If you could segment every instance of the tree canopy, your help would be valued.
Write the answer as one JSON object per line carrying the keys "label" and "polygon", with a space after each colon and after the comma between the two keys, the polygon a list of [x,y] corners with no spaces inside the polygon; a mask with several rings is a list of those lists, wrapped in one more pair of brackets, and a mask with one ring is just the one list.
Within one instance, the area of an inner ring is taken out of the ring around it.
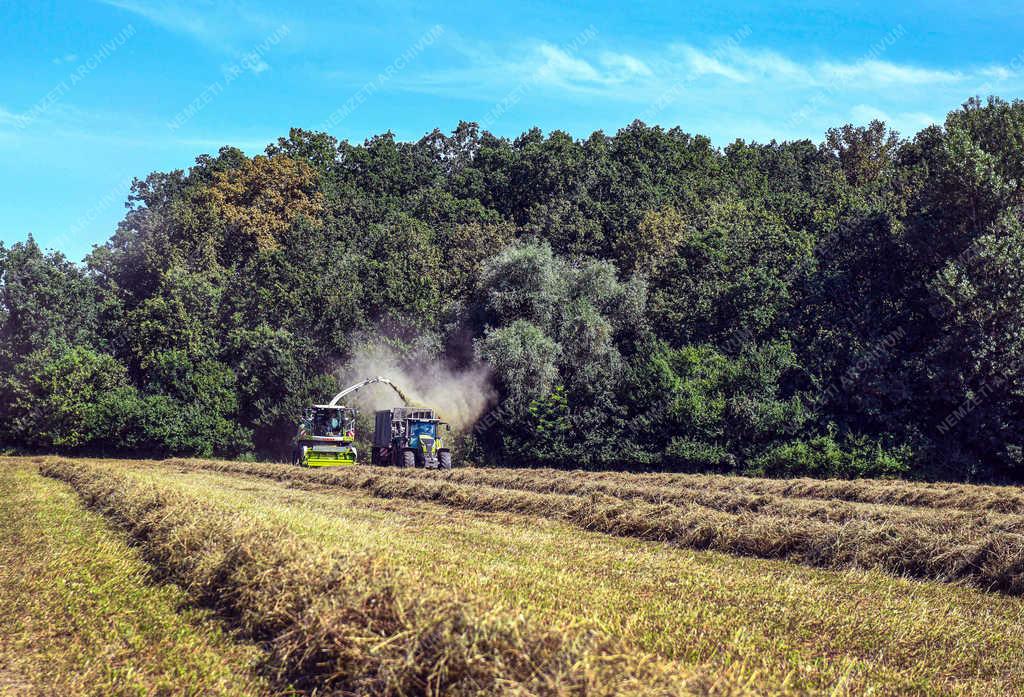
{"label": "tree canopy", "polygon": [[906,139],[879,122],[830,129],[822,142],[735,142],[717,149],[704,137],[635,122],[611,136],[598,131],[585,139],[533,129],[514,139],[500,138],[470,122],[405,143],[386,132],[357,145],[297,128],[253,158],[230,146],[199,158],[188,171],[156,172],[134,182],[124,218],[108,240],[78,264],[28,241],[0,247],[0,444],[13,448],[89,452],[281,457],[302,407],[333,394],[338,368],[380,340],[410,361],[433,361],[455,370],[485,364],[498,395],[493,409],[459,439],[465,455],[482,464],[732,471],[778,475],[926,477],[1024,481],[1024,101],[970,100],[938,124]]}

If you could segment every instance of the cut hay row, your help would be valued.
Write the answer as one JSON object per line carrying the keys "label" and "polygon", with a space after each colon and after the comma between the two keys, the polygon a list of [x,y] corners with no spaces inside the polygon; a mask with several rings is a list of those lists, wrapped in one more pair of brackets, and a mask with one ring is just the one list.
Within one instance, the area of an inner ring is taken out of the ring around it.
{"label": "cut hay row", "polygon": [[752,495],[772,495],[785,497],[849,501],[853,502],[1016,514],[1024,514],[1024,487],[983,485],[952,483],[931,483],[866,479],[852,480],[799,478],[795,479],[773,479],[735,476],[695,474],[645,474],[618,472],[588,472],[583,474],[594,481],[637,484],[671,489],[740,492]]}
{"label": "cut hay row", "polygon": [[543,694],[732,694],[741,692],[686,673],[678,664],[662,662],[585,627],[537,627],[521,616],[509,616],[473,603],[449,591],[404,583],[401,573],[361,556],[327,552],[286,529],[240,510],[217,506],[169,486],[141,482],[116,468],[50,458],[41,462],[41,473],[68,482],[86,502],[128,532],[154,566],[189,592],[193,600],[230,617],[243,634],[267,643],[270,667],[278,681],[318,694]]}
{"label": "cut hay row", "polygon": [[1024,515],[860,503],[851,501],[785,497],[773,494],[753,494],[725,489],[681,488],[632,483],[628,480],[596,480],[582,472],[466,468],[440,472],[418,469],[391,470],[380,468],[376,472],[422,479],[443,480],[459,483],[528,491],[586,496],[602,495],[657,504],[686,506],[694,504],[729,513],[749,512],[788,517],[799,517],[827,522],[842,523],[858,520],[879,524],[898,523],[919,525],[935,532],[960,531],[966,526],[1001,532],[1024,534]]}
{"label": "cut hay row", "polygon": [[1024,535],[964,525],[940,533],[913,522],[890,522],[879,524],[857,519],[842,523],[750,512],[733,514],[693,504],[687,506],[650,503],[607,496],[585,496],[543,493],[405,476],[398,470],[360,468],[305,470],[282,465],[213,461],[169,461],[183,467],[253,475],[301,485],[323,485],[361,491],[383,498],[401,498],[429,501],[469,510],[517,513],[559,519],[589,530],[761,558],[780,559],[823,568],[875,568],[898,575],[940,581],[962,580],[987,590],[997,590],[1016,595],[1024,593]]}
{"label": "cut hay row", "polygon": [[173,584],[152,583],[151,568],[104,517],[84,508],[75,493],[60,482],[42,477],[28,461],[0,457],[0,695],[5,697],[106,696],[283,697],[256,670],[263,651],[250,642],[233,640],[208,613],[188,605],[185,593]]}

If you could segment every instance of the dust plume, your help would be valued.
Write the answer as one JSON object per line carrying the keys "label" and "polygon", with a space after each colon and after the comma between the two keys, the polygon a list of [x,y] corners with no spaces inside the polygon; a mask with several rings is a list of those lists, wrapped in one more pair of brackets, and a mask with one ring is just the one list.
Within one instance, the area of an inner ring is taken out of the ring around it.
{"label": "dust plume", "polygon": [[[368,346],[338,373],[342,388],[368,378],[380,375],[393,381],[408,398],[411,405],[433,407],[440,418],[450,423],[455,431],[466,431],[498,397],[492,384],[490,370],[485,366],[478,364],[462,370],[454,370],[436,359],[403,361],[394,351],[384,345]],[[346,400],[365,412],[404,405],[401,397],[388,385],[376,384],[365,387]]]}

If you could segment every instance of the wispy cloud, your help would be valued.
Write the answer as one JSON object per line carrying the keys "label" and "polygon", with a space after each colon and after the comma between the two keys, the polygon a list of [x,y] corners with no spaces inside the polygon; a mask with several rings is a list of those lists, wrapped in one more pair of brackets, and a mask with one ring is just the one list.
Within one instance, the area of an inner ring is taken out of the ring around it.
{"label": "wispy cloud", "polygon": [[941,123],[943,118],[922,112],[915,112],[911,111],[891,113],[871,105],[865,104],[858,104],[852,108],[848,116],[849,122],[863,124],[877,119],[884,122],[901,133],[907,135],[912,134],[932,124]]}
{"label": "wispy cloud", "polygon": [[293,21],[274,17],[261,11],[257,11],[235,0],[223,0],[199,6],[186,0],[99,0],[105,4],[136,15],[165,30],[188,37],[214,52],[227,55],[237,62],[250,58],[245,67],[253,74],[260,74],[271,67],[260,57],[252,58],[252,44],[283,26],[291,26]]}
{"label": "wispy cloud", "polygon": [[677,52],[681,54],[682,60],[679,66],[685,68],[691,77],[698,77],[707,75],[722,77],[735,82],[748,82],[754,77],[744,71],[742,66],[730,65],[719,59],[705,52],[688,45],[674,47]]}
{"label": "wispy cloud", "polygon": [[158,119],[133,116],[119,110],[83,109],[70,104],[59,104],[23,129],[24,117],[0,105],[0,145],[6,146],[30,144],[35,148],[41,144],[66,143],[71,147],[76,143],[105,143],[112,146],[136,148],[149,151],[174,150],[184,147],[191,151],[215,152],[221,147],[229,145],[240,148],[250,154],[261,154],[268,144],[275,142],[278,134],[263,135],[260,131],[221,133],[207,131],[170,138],[153,138],[164,124]]}
{"label": "wispy cloud", "polygon": [[179,2],[165,2],[158,0],[101,0],[105,4],[132,13],[168,30],[185,34],[204,43],[217,43],[218,33],[211,20],[211,16],[198,12]]}
{"label": "wispy cloud", "polygon": [[814,68],[799,63],[774,51],[763,49],[744,49],[738,46],[734,46],[725,51],[728,60],[735,62],[748,72],[760,77],[767,77],[777,80],[791,82],[797,84],[808,84],[814,81],[813,73]]}
{"label": "wispy cloud", "polygon": [[623,79],[635,76],[644,77],[649,77],[653,75],[653,71],[644,61],[630,54],[609,52],[606,51],[601,54],[600,59],[601,64],[615,73]]}
{"label": "wispy cloud", "polygon": [[[966,84],[983,77],[989,79],[1010,79],[1016,74],[1004,67],[982,66],[972,70],[953,70],[893,62],[876,58],[862,58],[850,61],[825,60],[801,62],[774,51],[733,45],[719,50],[680,43],[672,44],[649,56],[597,49],[571,54],[552,44],[538,41],[506,47],[504,53],[480,47],[458,47],[464,65],[410,78],[404,85],[415,90],[417,85],[429,91],[447,86],[457,87],[488,85],[496,87],[527,79],[561,89],[603,94],[621,99],[647,98],[651,93],[684,79],[698,84],[716,81],[760,85],[767,89],[813,89],[842,82],[845,90],[866,91],[884,88]],[[488,99],[490,94],[480,94],[480,99]]]}
{"label": "wispy cloud", "polygon": [[[541,109],[544,101],[598,98],[625,105],[640,116],[652,119],[678,119],[685,124],[695,104],[721,104],[719,117],[702,116],[706,121],[721,129],[728,118],[737,135],[764,137],[808,137],[850,119],[867,121],[882,115],[906,133],[936,121],[932,112],[941,113],[972,94],[979,83],[1002,92],[1022,87],[1024,73],[1011,65],[960,66],[956,69],[891,60],[885,52],[906,33],[901,26],[853,59],[824,58],[806,60],[752,44],[750,27],[743,27],[727,40],[700,45],[676,42],[642,51],[613,49],[602,38],[570,51],[545,41],[522,41],[502,46],[461,41],[448,42],[455,56],[442,68],[405,75],[395,89],[475,98],[486,103],[524,82],[536,87],[529,95]],[[741,105],[757,100],[759,120]],[[797,110],[802,114],[799,120],[791,118]]]}
{"label": "wispy cloud", "polygon": [[[821,87],[840,81],[849,89],[866,89],[904,85],[948,84],[964,81],[965,73],[898,64],[878,59],[849,62],[825,61],[801,64],[778,53],[766,50],[752,50],[735,47],[716,57],[693,46],[677,45],[674,50],[683,57],[680,66],[695,75],[713,75],[737,82],[750,82],[756,79],[767,79],[779,84],[785,84],[801,87]],[[992,69],[979,69],[978,74],[985,70]]]}
{"label": "wispy cloud", "polygon": [[541,59],[533,70],[533,77],[551,84],[567,85],[600,83],[607,82],[606,77],[587,61],[570,55],[558,47],[545,43],[537,46],[537,53]]}
{"label": "wispy cloud", "polygon": [[839,80],[854,88],[863,85],[869,87],[910,86],[944,84],[960,82],[965,79],[965,74],[958,72],[924,68],[915,66],[901,65],[879,60],[868,60],[850,64],[832,63],[823,63],[816,69],[816,76],[824,84],[833,80]]}
{"label": "wispy cloud", "polygon": [[[397,89],[436,94],[465,96],[469,93],[482,101],[492,101],[524,84],[529,84],[532,89],[546,89],[579,94],[606,95],[618,92],[619,99],[633,99],[637,86],[656,79],[655,70],[644,59],[629,53],[604,50],[594,51],[585,56],[574,43],[588,44],[598,32],[592,28],[581,32],[575,41],[562,46],[544,41],[525,41],[501,50],[487,44],[466,41],[453,32],[446,38],[445,47],[455,58],[446,67],[404,76],[393,85]],[[351,78],[343,73],[336,72],[327,74],[334,79]],[[589,38],[583,42],[578,39],[585,35]]]}
{"label": "wispy cloud", "polygon": [[24,138],[24,134],[20,128],[24,118],[0,106],[0,147],[3,147],[20,144]]}
{"label": "wispy cloud", "polygon": [[23,117],[8,110],[3,107],[0,107],[0,126],[19,126],[23,121]]}
{"label": "wispy cloud", "polygon": [[1005,66],[990,66],[992,67],[983,68],[980,72],[981,75],[987,78],[999,80],[1005,80],[1010,79],[1019,75],[1019,73],[1012,69]]}

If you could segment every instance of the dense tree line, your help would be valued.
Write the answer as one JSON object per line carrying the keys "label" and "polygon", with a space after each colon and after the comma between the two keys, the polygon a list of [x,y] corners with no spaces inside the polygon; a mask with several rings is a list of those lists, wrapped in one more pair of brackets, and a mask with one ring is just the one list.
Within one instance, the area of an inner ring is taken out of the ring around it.
{"label": "dense tree line", "polygon": [[850,476],[899,475],[963,479],[1024,480],[1024,216],[1024,102],[971,100],[944,121],[904,140],[878,122],[829,130],[824,142],[733,143],[719,150],[705,138],[635,122],[612,136],[597,132],[584,140],[533,129],[510,141],[463,122],[448,136],[437,130],[416,142],[399,142],[389,133],[356,145],[298,128],[252,159],[230,146],[182,171],[155,173],[135,182],[124,218],[110,239],[78,265],[30,241],[0,248],[0,441],[13,448],[154,454],[281,455],[303,406],[333,393],[336,369],[370,342],[385,341],[410,362],[487,363],[500,396],[494,410],[461,440],[465,454],[478,462]]}

